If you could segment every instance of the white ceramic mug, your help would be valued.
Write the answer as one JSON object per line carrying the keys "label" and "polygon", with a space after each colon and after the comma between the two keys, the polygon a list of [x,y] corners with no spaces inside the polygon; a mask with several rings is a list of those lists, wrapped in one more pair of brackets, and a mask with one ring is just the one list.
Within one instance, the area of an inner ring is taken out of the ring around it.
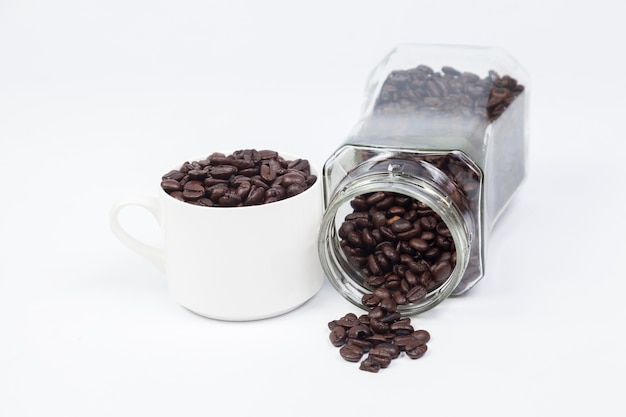
{"label": "white ceramic mug", "polygon": [[[164,191],[157,197],[131,197],[119,199],[110,210],[111,231],[127,246],[147,258],[165,273],[170,293],[176,302],[197,314],[221,320],[254,320],[276,316],[297,308],[316,294],[320,289],[324,279],[317,253],[317,237],[323,210],[321,183],[318,170],[311,163],[311,172],[318,176],[318,180],[304,192],[277,202],[247,207],[206,207],[193,205],[173,198]],[[157,248],[140,241],[128,233],[120,224],[119,213],[126,206],[142,206],[155,217],[163,231],[163,248]],[[292,160],[297,157],[281,154],[285,159]]]}

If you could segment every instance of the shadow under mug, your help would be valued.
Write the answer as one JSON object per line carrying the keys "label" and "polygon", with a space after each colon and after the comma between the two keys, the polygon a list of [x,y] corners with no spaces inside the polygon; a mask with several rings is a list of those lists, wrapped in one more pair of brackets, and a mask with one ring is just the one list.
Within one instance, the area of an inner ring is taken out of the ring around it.
{"label": "shadow under mug", "polygon": [[[126,246],[145,257],[165,273],[170,294],[176,302],[199,315],[216,319],[238,321],[255,320],[277,316],[297,308],[316,294],[322,286],[324,278],[317,253],[317,238],[323,211],[321,184],[318,171],[311,163],[311,172],[318,176],[318,180],[301,194],[275,202],[261,205],[241,207],[210,207],[198,206],[175,199],[162,190],[159,196],[134,196],[118,199],[111,208],[109,221],[113,232]],[[129,206],[143,207],[155,217],[163,232],[163,247],[157,248],[142,242],[127,232],[120,223],[119,216],[121,210]],[[297,157],[281,154],[285,159],[292,160]]]}

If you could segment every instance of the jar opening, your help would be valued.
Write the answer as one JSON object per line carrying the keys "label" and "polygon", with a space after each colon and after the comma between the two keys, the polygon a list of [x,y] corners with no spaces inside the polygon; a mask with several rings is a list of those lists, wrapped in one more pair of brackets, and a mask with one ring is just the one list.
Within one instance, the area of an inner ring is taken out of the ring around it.
{"label": "jar opening", "polygon": [[[362,308],[370,308],[364,300],[365,294],[389,294],[398,305],[398,311],[404,315],[411,315],[430,309],[448,297],[458,284],[468,263],[471,234],[461,214],[447,196],[420,180],[404,176],[393,169],[386,174],[374,174],[347,186],[329,205],[323,221],[319,242],[322,263],[331,282],[340,293],[352,303]],[[388,181],[388,175],[394,175],[393,182]]]}

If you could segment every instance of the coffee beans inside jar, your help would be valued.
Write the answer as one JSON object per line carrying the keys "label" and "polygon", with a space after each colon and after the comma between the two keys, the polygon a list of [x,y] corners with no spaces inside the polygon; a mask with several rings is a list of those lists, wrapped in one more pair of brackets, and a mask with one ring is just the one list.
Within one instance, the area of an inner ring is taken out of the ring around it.
{"label": "coffee beans inside jar", "polygon": [[[338,231],[341,247],[349,262],[358,269],[364,277],[363,283],[369,290],[386,289],[395,303],[401,305],[418,302],[447,279],[455,266],[456,260],[455,245],[447,226],[431,208],[417,200],[404,195],[388,192],[375,192],[357,197],[350,202],[354,211],[346,216]],[[367,307],[374,307],[381,299],[373,294],[363,298],[363,304]]]}
{"label": "coffee beans inside jar", "polygon": [[201,160],[183,163],[181,167],[163,175],[161,185],[162,189],[172,197],[190,204],[209,207],[235,207],[259,205],[275,202],[298,195],[313,185],[317,179],[316,175],[312,174],[309,161],[305,159],[286,160],[275,151],[269,150],[243,149],[228,155],[216,152]]}

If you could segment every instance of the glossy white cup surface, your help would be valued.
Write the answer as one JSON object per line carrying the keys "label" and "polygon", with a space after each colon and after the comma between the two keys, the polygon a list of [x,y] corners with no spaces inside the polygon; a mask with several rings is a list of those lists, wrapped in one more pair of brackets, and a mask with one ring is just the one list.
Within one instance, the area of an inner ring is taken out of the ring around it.
{"label": "glossy white cup surface", "polygon": [[[300,306],[316,294],[322,286],[324,276],[317,256],[317,237],[323,210],[321,183],[318,170],[311,164],[311,170],[319,179],[301,194],[268,204],[244,207],[203,207],[180,201],[163,192],[156,196],[133,196],[122,198],[115,202],[110,212],[110,223],[113,233],[128,247],[147,258],[165,273],[170,294],[177,303],[200,315],[215,319],[238,321],[263,319],[286,313]],[[119,219],[121,210],[129,206],[143,207],[155,217],[163,233],[163,247],[154,247],[140,241],[123,228]],[[281,154],[285,159],[292,160],[297,157]]]}

